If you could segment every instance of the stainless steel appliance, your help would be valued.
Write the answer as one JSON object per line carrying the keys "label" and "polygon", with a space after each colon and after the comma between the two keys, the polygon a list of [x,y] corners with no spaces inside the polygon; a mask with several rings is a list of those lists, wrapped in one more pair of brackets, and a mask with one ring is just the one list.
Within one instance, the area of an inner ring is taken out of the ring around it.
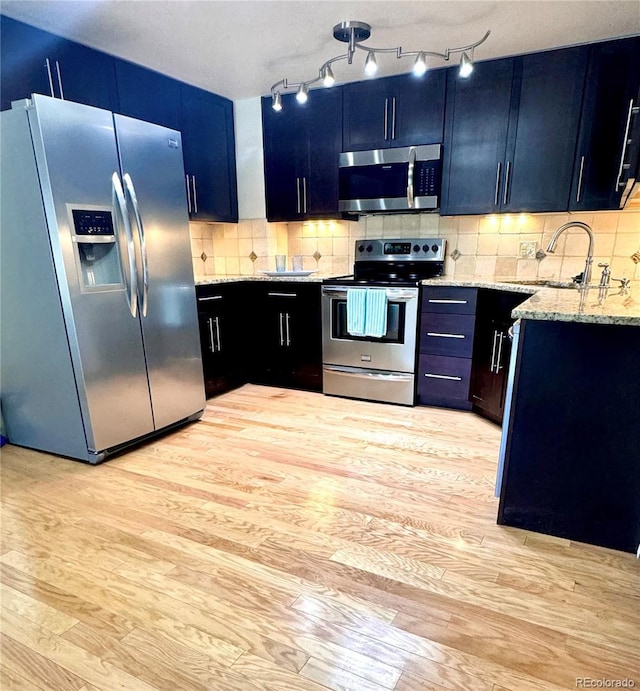
{"label": "stainless steel appliance", "polygon": [[8,436],[13,443],[95,463],[127,445],[202,414],[205,403],[180,133],[85,105],[37,95],[0,114],[2,188],[1,192],[2,408]]}
{"label": "stainless steel appliance", "polygon": [[617,181],[617,189],[622,191],[620,208],[631,209],[640,208],[640,92],[637,97],[629,103]]}
{"label": "stainless steel appliance", "polygon": [[434,210],[439,208],[441,177],[441,144],[427,145],[377,150],[349,152],[341,153],[339,157],[339,210],[345,212],[379,212],[417,210]]}
{"label": "stainless steel appliance", "polygon": [[[416,334],[419,306],[419,284],[421,280],[442,274],[444,266],[445,240],[417,238],[413,239],[355,241],[354,275],[324,280],[322,287],[323,367],[323,393],[328,394],[410,405],[414,404],[415,388]],[[384,291],[386,302],[386,330],[382,336],[354,335],[349,326],[349,291],[361,290]]]}

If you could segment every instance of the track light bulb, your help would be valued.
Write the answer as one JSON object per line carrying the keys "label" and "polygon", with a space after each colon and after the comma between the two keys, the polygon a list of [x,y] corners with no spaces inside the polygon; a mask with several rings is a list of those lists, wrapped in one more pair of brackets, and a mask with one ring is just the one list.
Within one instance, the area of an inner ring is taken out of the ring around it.
{"label": "track light bulb", "polygon": [[369,51],[365,62],[364,71],[367,76],[372,76],[376,74],[378,69],[376,58],[374,53]]}
{"label": "track light bulb", "polygon": [[272,97],[272,109],[277,112],[280,112],[282,109],[282,101],[280,92],[275,92]]}
{"label": "track light bulb", "polygon": [[473,70],[473,64],[466,52],[463,52],[461,58],[459,70],[459,76],[463,78],[469,77]]}
{"label": "track light bulb", "polygon": [[421,51],[418,55],[415,61],[413,68],[413,74],[418,77],[422,76],[427,72],[428,68],[425,53]]}
{"label": "track light bulb", "polygon": [[298,103],[303,104],[307,102],[308,98],[308,88],[306,83],[302,83],[299,88],[296,94],[296,99]]}
{"label": "track light bulb", "polygon": [[332,87],[335,83],[335,78],[330,65],[326,65],[322,70],[323,85],[326,87]]}

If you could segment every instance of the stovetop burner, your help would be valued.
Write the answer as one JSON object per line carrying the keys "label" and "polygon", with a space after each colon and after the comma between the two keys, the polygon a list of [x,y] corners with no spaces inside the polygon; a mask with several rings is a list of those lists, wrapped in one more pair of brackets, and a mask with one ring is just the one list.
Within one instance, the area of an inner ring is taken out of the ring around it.
{"label": "stovetop burner", "polygon": [[443,275],[446,243],[445,239],[423,238],[383,240],[360,240],[355,242],[355,259],[353,275],[327,279],[323,283],[331,285],[360,285],[367,286],[382,285],[415,286],[425,279]]}

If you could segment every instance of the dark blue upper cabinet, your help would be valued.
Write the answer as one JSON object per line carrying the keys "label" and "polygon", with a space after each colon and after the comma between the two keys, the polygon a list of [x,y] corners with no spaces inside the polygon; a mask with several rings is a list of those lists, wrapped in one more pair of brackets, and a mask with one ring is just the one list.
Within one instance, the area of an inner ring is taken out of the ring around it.
{"label": "dark blue upper cabinet", "polygon": [[11,101],[29,97],[33,92],[83,103],[110,110],[116,110],[118,105],[114,60],[111,56],[53,35],[1,15],[1,67],[0,84],[3,110],[10,108]]}
{"label": "dark blue upper cabinet", "polygon": [[477,63],[470,78],[461,80],[454,69],[449,70],[444,148],[445,152],[441,214],[446,215],[509,212],[546,212],[567,210],[586,67],[587,47],[579,47]]}
{"label": "dark blue upper cabinet", "polygon": [[115,68],[119,95],[119,113],[177,130],[181,130],[181,103],[180,82],[157,72],[123,60],[116,60]]}
{"label": "dark blue upper cabinet", "polygon": [[238,214],[233,103],[229,100],[189,85],[181,84],[181,117],[188,203],[190,215],[193,220],[228,222],[238,222]]}
{"label": "dark blue upper cabinet", "polygon": [[530,54],[516,59],[516,66],[501,208],[501,212],[545,212],[562,211],[568,208],[570,188],[587,63],[587,46]]}
{"label": "dark blue upper cabinet", "polygon": [[343,151],[349,151],[388,148],[443,142],[443,132],[446,76],[446,69],[429,70],[423,77],[405,75],[346,84],[344,88],[343,133]]}
{"label": "dark blue upper cabinet", "polygon": [[262,110],[267,217],[268,221],[290,221],[317,218],[338,218],[338,162],[342,141],[341,133],[342,90],[339,86],[329,89],[319,89],[310,91],[308,103],[302,105],[297,103],[293,94],[282,96],[283,108],[279,113],[272,110],[270,97],[262,98]]}
{"label": "dark blue upper cabinet", "polygon": [[490,213],[499,212],[501,199],[500,195],[508,132],[514,65],[512,58],[477,63],[470,78],[459,78],[457,68],[449,68],[448,75],[441,215]]}
{"label": "dark blue upper cabinet", "polygon": [[610,42],[598,43],[590,46],[589,61],[569,206],[570,210],[602,210],[619,208],[622,189],[617,185],[624,152],[626,130],[631,108],[639,106],[638,98],[640,89],[640,36]]}

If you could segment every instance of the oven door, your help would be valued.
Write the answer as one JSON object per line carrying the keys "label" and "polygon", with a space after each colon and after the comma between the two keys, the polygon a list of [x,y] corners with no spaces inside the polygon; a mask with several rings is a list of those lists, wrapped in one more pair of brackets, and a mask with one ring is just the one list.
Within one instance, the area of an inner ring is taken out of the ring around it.
{"label": "oven door", "polygon": [[328,364],[397,372],[414,372],[415,366],[416,335],[418,307],[418,287],[399,288],[387,287],[387,331],[382,338],[364,337],[355,337],[347,332],[347,286],[322,286],[323,363]]}

